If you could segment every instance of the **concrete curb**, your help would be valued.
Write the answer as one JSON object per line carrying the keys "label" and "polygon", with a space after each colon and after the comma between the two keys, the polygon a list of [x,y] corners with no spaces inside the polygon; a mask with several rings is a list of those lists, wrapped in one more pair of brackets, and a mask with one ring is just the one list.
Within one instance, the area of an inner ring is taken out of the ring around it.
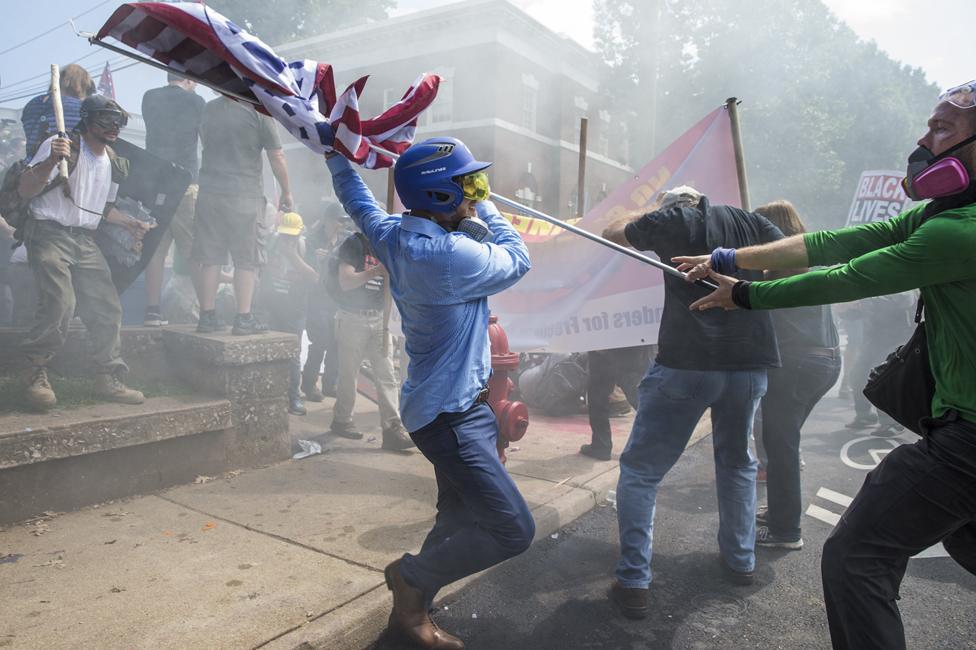
{"label": "concrete curb", "polygon": [[[377,587],[301,626],[259,646],[263,650],[360,650],[369,646],[383,633],[392,604],[392,598],[380,574]],[[538,505],[533,511],[536,522],[536,541],[547,537],[594,508],[605,499],[607,491],[616,485],[619,465],[612,463],[603,473],[581,485],[572,485],[572,490],[546,503]],[[483,574],[479,573],[452,584],[439,594],[439,600],[452,595]]]}
{"label": "concrete curb", "polygon": [[[263,650],[361,650],[370,646],[384,632],[392,605],[392,598],[380,574],[377,587],[303,625],[259,646]],[[605,500],[608,490],[615,488],[619,474],[619,462],[608,463],[605,471],[581,484],[570,482],[572,490],[534,508],[532,512],[536,522],[536,541],[543,539],[590,511]],[[696,427],[688,443],[689,448],[710,434],[710,419],[707,411]],[[439,600],[452,595],[483,574],[479,573],[452,584],[439,594]]]}

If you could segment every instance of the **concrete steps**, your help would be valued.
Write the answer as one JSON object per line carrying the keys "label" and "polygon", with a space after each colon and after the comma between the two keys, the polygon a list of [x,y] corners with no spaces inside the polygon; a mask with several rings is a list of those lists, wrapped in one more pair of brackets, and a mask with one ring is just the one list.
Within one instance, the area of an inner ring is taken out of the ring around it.
{"label": "concrete steps", "polygon": [[139,406],[100,404],[57,411],[40,416],[20,413],[0,415],[0,523],[17,521],[48,511],[65,511],[106,500],[153,491],[192,480],[199,475],[227,470],[223,432],[232,429],[230,400],[185,396],[151,398]]}

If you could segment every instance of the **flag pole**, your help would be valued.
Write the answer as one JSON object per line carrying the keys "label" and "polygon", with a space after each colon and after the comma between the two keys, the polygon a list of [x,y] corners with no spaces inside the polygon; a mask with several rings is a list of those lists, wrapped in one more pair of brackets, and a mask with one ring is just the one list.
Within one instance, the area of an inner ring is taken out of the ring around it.
{"label": "flag pole", "polygon": [[98,46],[158,69],[176,74],[186,79],[193,81],[209,88],[215,92],[255,106],[262,106],[256,98],[247,96],[231,91],[214,87],[210,82],[191,72],[178,70],[169,67],[150,58],[129,51],[96,38],[94,34],[75,30],[77,35],[87,40],[92,45]]}
{"label": "flag pole", "polygon": [[748,211],[751,210],[750,204],[748,182],[745,165],[743,148],[741,138],[740,127],[737,109],[739,101],[736,97],[727,98],[726,105],[730,117],[734,154],[740,198],[741,208]]}
{"label": "flag pole", "polygon": [[582,219],[584,212],[585,190],[585,174],[586,162],[587,140],[587,131],[588,121],[586,117],[580,117],[580,124],[579,151],[577,205],[576,216]]}
{"label": "flag pole", "polygon": [[[492,192],[491,198],[505,205],[522,211],[531,216],[545,221],[649,265],[653,266],[675,277],[686,278],[686,274],[665,263],[643,255],[636,251],[622,246],[512,200]],[[207,87],[221,94],[255,105],[261,105],[256,99],[214,87],[210,82],[188,72],[175,70],[153,60],[130,52],[97,39],[93,34],[76,31],[77,35],[87,39],[91,44],[100,46],[156,68],[169,72],[173,72]],[[718,289],[718,285],[709,280],[699,279],[694,284],[713,290]],[[396,160],[399,155],[370,144],[375,151],[387,155]]]}

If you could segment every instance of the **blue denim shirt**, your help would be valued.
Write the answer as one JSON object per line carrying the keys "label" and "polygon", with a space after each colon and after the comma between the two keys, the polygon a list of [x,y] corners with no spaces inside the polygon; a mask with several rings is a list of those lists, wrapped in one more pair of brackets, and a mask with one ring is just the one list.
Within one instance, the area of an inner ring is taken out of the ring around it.
{"label": "blue denim shirt", "polygon": [[382,210],[361,178],[344,157],[334,156],[328,160],[335,191],[344,208],[369,240],[377,256],[389,272],[391,293],[401,316],[409,364],[401,395],[401,419],[408,431],[417,431],[444,412],[459,412],[468,409],[487,382],[491,371],[488,331],[488,297],[513,285],[530,269],[528,251],[517,232],[490,202],[479,202],[475,209],[493,232],[493,242],[480,243],[461,233],[449,232],[430,220],[409,214],[391,215]]}

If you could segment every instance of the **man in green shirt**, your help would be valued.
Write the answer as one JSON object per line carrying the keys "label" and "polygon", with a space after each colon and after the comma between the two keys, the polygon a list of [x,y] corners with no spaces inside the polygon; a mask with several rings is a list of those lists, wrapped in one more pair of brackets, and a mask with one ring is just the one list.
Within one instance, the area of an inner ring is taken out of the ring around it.
{"label": "man in green shirt", "polygon": [[[834,648],[905,648],[904,632],[896,602],[909,557],[941,541],[951,556],[971,573],[976,573],[976,182],[976,81],[943,93],[928,122],[928,129],[909,161],[908,191],[911,198],[935,198],[892,219],[839,230],[811,233],[738,250],[718,249],[710,256],[674,257],[693,280],[709,274],[721,288],[691,305],[690,309],[726,308],[770,309],[832,303],[919,289],[924,300],[929,357],[936,388],[929,419],[923,420],[925,434],[917,443],[896,448],[870,474],[823,548],[822,575],[830,631]],[[776,281],[744,282],[716,273],[716,267],[748,269],[785,269],[822,266],[827,267]],[[939,169],[960,179],[939,188],[925,187],[925,175]]]}

